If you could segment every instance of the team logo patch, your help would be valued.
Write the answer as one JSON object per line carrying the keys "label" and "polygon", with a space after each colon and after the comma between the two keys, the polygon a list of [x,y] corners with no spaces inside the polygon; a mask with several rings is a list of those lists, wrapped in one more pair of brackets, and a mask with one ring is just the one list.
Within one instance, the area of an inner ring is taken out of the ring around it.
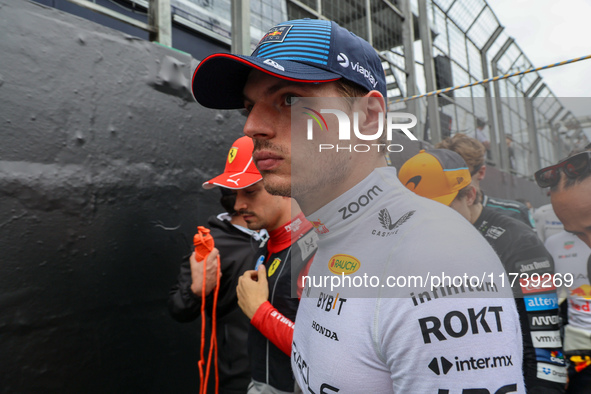
{"label": "team logo patch", "polygon": [[277,258],[275,258],[269,267],[268,272],[268,277],[271,277],[275,272],[279,266],[281,262],[281,259]]}
{"label": "team logo patch", "polygon": [[350,255],[344,254],[336,254],[330,258],[328,265],[329,270],[333,273],[339,275],[343,274],[348,275],[357,271],[360,267],[360,261],[354,257]]}
{"label": "team logo patch", "polygon": [[564,243],[564,249],[568,250],[574,247],[574,242],[572,241],[568,241]]}
{"label": "team logo patch", "polygon": [[318,221],[313,221],[312,219],[311,223],[314,228],[316,233],[320,234],[324,234],[329,232],[328,228],[322,223],[320,219],[316,220]]}
{"label": "team logo patch", "polygon": [[237,155],[237,152],[238,148],[236,147],[232,147],[229,151],[227,160],[229,161],[227,162],[231,164],[233,162]]}
{"label": "team logo patch", "polygon": [[288,33],[294,25],[284,25],[282,26],[276,26],[270,29],[263,37],[258,44],[259,46],[265,43],[278,43],[283,42]]}
{"label": "team logo patch", "polygon": [[487,237],[489,237],[496,240],[497,239],[503,234],[506,230],[500,227],[495,226],[491,226],[485,235]]}

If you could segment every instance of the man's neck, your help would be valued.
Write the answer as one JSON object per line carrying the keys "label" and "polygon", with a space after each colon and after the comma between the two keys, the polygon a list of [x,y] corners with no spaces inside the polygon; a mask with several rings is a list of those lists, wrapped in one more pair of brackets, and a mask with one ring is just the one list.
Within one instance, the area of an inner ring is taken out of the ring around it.
{"label": "man's neck", "polygon": [[361,166],[348,176],[345,181],[337,185],[329,184],[322,188],[300,195],[293,196],[301,208],[301,211],[307,216],[317,211],[326,205],[357,185],[373,172],[377,168],[388,167],[384,155],[376,158],[375,162],[370,165]]}
{"label": "man's neck", "polygon": [[480,203],[474,203],[470,208],[470,220],[471,224],[474,224],[478,220],[482,213],[483,207],[484,206]]}
{"label": "man's neck", "polygon": [[243,227],[247,227],[247,223],[244,220],[241,214],[233,214],[235,215],[231,215],[230,223],[231,223],[234,225],[242,226]]}

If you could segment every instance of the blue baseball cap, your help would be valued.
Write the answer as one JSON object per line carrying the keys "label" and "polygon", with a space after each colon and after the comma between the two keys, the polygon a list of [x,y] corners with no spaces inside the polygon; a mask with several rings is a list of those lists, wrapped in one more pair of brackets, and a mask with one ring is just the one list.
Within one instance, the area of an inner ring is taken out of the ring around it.
{"label": "blue baseball cap", "polygon": [[192,83],[192,92],[197,102],[206,107],[217,109],[234,109],[243,108],[244,104],[242,92],[249,74],[254,69],[285,80],[306,83],[318,83],[334,81],[342,78],[355,83],[368,90],[377,90],[386,98],[386,84],[384,71],[380,58],[374,48],[366,41],[332,21],[309,19],[300,19],[281,23],[271,28],[258,44],[251,56],[222,53],[213,54],[201,61],[194,73]]}

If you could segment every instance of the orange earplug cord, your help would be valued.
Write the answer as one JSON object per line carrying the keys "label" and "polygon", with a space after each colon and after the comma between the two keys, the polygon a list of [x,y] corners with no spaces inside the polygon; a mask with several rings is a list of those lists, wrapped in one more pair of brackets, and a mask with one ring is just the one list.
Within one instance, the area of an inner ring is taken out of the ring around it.
{"label": "orange earplug cord", "polygon": [[201,328],[201,340],[200,359],[198,363],[200,379],[200,385],[199,394],[205,394],[207,391],[207,385],[209,377],[212,355],[214,352],[215,388],[215,393],[217,394],[219,385],[218,366],[218,355],[216,331],[217,325],[216,313],[218,296],[220,284],[220,259],[218,254],[217,261],[216,286],[214,290],[213,300],[212,321],[212,331],[210,341],[210,346],[206,368],[205,375],[203,369],[205,363],[204,352],[206,323],[205,308],[206,274],[207,258],[214,247],[214,239],[210,234],[210,230],[202,226],[198,226],[198,231],[193,240],[195,248],[195,259],[198,261],[203,261],[203,274],[201,312],[202,325]]}

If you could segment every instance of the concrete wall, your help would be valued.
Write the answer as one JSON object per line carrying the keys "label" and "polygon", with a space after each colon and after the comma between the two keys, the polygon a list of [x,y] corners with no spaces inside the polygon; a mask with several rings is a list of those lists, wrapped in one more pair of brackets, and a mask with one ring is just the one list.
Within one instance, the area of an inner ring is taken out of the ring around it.
{"label": "concrete wall", "polygon": [[[129,392],[158,393],[197,392],[198,323],[178,324],[169,317],[166,308],[167,292],[176,279],[181,257],[190,250],[191,238],[197,224],[204,224],[208,215],[220,211],[217,191],[202,191],[201,183],[222,169],[230,142],[242,135],[243,117],[236,111],[207,111],[194,102],[187,88],[196,61],[189,56],[36,3],[19,0],[0,0],[0,237],[0,392],[110,393]],[[514,198],[515,186],[532,189],[491,169],[488,194]],[[398,137],[405,147],[404,153],[391,158],[398,165],[425,145],[421,143],[410,144],[404,137]]]}
{"label": "concrete wall", "polygon": [[19,0],[0,0],[0,197],[0,393],[37,392],[49,393],[196,392],[198,386],[197,361],[199,324],[180,324],[169,318],[166,303],[169,288],[175,282],[181,257],[189,251],[191,238],[197,224],[203,224],[209,214],[220,211],[217,191],[203,191],[199,185],[222,168],[231,142],[240,135],[244,118],[235,111],[208,111],[194,103],[187,88],[196,61],[189,56],[36,3]]}

